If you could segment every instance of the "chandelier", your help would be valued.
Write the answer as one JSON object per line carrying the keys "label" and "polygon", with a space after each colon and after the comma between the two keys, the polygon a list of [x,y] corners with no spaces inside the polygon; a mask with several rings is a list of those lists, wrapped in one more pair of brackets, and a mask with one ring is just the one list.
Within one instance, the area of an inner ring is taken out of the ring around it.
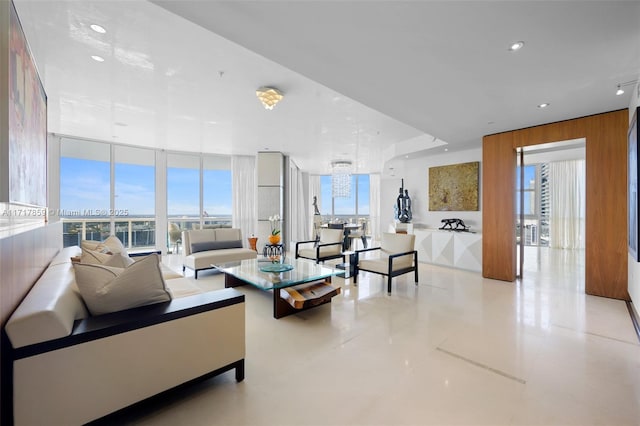
{"label": "chandelier", "polygon": [[342,160],[340,161],[335,161],[331,163],[332,167],[332,198],[349,198],[351,194],[351,161]]}
{"label": "chandelier", "polygon": [[256,95],[262,103],[267,110],[273,110],[274,106],[283,98],[284,94],[278,89],[273,87],[268,87],[264,86],[256,89]]}

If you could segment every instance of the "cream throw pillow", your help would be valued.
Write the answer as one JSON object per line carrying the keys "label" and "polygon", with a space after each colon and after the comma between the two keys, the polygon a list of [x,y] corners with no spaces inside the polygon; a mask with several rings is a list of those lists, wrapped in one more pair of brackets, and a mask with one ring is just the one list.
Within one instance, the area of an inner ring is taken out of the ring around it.
{"label": "cream throw pillow", "polygon": [[125,268],[135,262],[134,260],[128,257],[126,257],[120,254],[109,254],[97,251],[82,249],[82,253],[80,259],[80,263],[91,264],[99,264],[107,266],[111,266],[121,268]]}
{"label": "cream throw pillow", "polygon": [[103,261],[97,261],[91,262],[82,260],[82,263],[97,263],[124,268],[135,262],[129,256],[125,247],[118,237],[111,235],[103,241],[85,240],[81,240],[81,247],[83,250],[89,250],[93,252],[122,257],[122,259],[113,259],[111,263],[106,263]]}
{"label": "cream throw pillow", "polygon": [[84,249],[94,251],[99,251],[105,253],[109,251],[108,247],[105,246],[101,241],[91,240],[82,240],[80,245],[82,249]]}
{"label": "cream throw pillow", "polygon": [[119,268],[103,265],[78,263],[74,265],[77,286],[86,305],[92,315],[98,315],[171,300],[171,296],[167,288],[161,272],[158,255],[154,254],[145,257],[124,268]]}

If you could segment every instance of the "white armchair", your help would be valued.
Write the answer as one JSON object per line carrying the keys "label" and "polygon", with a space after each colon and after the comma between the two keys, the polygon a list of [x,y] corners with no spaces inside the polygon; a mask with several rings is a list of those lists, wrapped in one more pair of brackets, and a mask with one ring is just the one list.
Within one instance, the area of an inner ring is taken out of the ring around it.
{"label": "white armchair", "polygon": [[313,240],[297,242],[295,249],[295,258],[304,258],[313,260],[317,263],[332,259],[342,258],[342,251],[344,238],[343,229],[337,229],[321,228],[319,241]]}
{"label": "white armchair", "polygon": [[[388,293],[391,294],[391,286],[392,278],[406,273],[413,272],[416,286],[418,282],[418,259],[417,252],[414,248],[415,242],[415,235],[409,234],[383,233],[380,247],[357,250],[355,254],[355,263],[354,284],[357,283],[358,274],[361,271],[371,272],[387,276],[387,281]],[[361,253],[376,251],[380,255],[375,258],[361,258]]]}

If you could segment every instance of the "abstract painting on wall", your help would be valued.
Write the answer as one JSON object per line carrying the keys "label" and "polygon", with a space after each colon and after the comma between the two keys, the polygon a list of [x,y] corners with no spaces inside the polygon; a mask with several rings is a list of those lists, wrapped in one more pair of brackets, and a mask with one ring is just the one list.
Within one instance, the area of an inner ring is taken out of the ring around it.
{"label": "abstract painting on wall", "polygon": [[12,3],[10,18],[9,55],[9,182],[9,201],[13,203],[36,206],[46,206],[47,106],[47,99],[25,36],[15,9]]}
{"label": "abstract painting on wall", "polygon": [[435,167],[429,168],[429,211],[479,211],[479,161],[459,164]]}

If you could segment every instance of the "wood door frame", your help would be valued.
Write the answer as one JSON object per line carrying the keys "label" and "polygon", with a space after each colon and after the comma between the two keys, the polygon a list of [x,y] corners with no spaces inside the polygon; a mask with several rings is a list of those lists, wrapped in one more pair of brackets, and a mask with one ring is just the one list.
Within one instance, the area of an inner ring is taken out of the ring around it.
{"label": "wood door frame", "polygon": [[629,300],[627,289],[628,262],[627,255],[627,148],[628,110],[624,109],[585,117],[485,136],[483,140],[482,195],[483,215],[483,238],[482,277],[514,282],[516,275],[515,194],[516,148],[581,138],[585,138],[586,164],[585,288],[586,294]]}

